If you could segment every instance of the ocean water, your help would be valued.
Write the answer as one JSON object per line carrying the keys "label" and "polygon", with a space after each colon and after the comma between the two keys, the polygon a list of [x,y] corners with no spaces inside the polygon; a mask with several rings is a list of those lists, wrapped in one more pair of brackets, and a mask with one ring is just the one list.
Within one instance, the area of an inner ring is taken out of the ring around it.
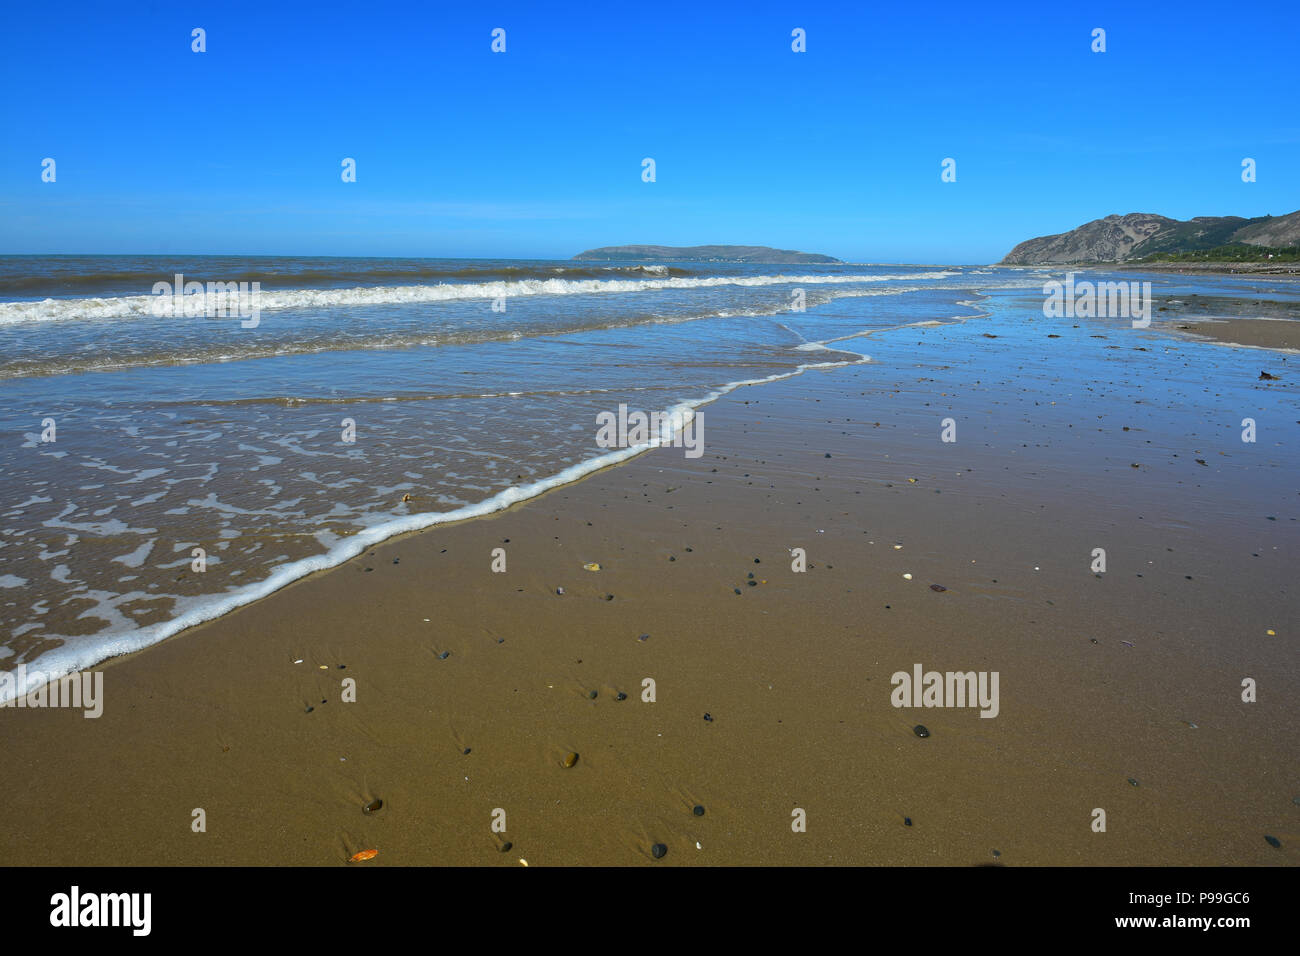
{"label": "ocean water", "polygon": [[[1058,271],[950,266],[794,265],[389,259],[20,256],[0,258],[0,425],[8,438],[0,469],[0,664],[58,676],[145,646],[267,594],[310,572],[339,564],[392,534],[498,510],[668,440],[674,429],[632,448],[599,447],[597,415],[627,409],[670,413],[676,427],[700,418],[707,450],[707,404],[729,390],[870,359],[870,335],[916,323],[954,321],[981,313],[971,301],[998,290],[1037,290]],[[206,314],[159,314],[155,283],[185,281],[260,282],[256,324],[224,311],[220,293],[184,300]],[[1260,284],[1225,280],[1156,280],[1233,295]],[[206,570],[193,569],[195,548],[204,549]]]}

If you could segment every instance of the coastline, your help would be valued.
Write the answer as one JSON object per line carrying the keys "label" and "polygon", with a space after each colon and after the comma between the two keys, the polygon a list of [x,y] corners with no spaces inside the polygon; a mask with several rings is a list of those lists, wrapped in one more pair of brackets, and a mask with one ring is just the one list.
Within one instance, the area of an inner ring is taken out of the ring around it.
{"label": "coastline", "polygon": [[[6,806],[1,844],[15,863],[339,864],[361,849],[380,849],[373,864],[908,864],[1283,864],[1260,833],[1294,841],[1293,714],[1284,706],[1298,682],[1281,627],[1291,598],[1295,510],[1281,467],[1258,467],[1216,429],[1247,398],[1278,400],[1247,377],[1248,357],[1211,345],[1058,323],[1059,343],[997,315],[948,325],[908,327],[870,336],[874,364],[815,371],[724,396],[705,408],[710,439],[700,460],[662,447],[498,513],[401,536],[174,638],[104,665],[105,712],[97,721],[68,710],[8,711],[10,759],[29,771]],[[1004,702],[995,720],[969,710],[893,708],[889,676],[914,666],[999,671]],[[1173,382],[1192,402],[1132,403],[1144,380],[1180,371]],[[1270,690],[1251,706],[1237,699],[1242,674],[1267,675]],[[1101,578],[1088,572],[1089,552],[1103,540],[1114,564]],[[1111,391],[1094,393],[1083,356],[1108,370]],[[1205,374],[1225,383],[1217,405],[1199,398]],[[1109,836],[1088,827],[1094,807],[1111,813]],[[937,439],[944,416],[960,423],[955,444]],[[808,812],[808,833],[790,831],[794,808]],[[357,680],[355,704],[339,699],[342,678]],[[807,549],[807,572],[791,571],[793,547]],[[206,810],[207,833],[191,832],[192,809]],[[1256,450],[1285,465],[1287,452],[1262,443]],[[505,835],[491,831],[493,810],[506,810]],[[506,573],[490,570],[496,547],[506,549]],[[656,702],[640,700],[645,677],[655,680]],[[378,797],[385,807],[367,817],[360,806]]]}

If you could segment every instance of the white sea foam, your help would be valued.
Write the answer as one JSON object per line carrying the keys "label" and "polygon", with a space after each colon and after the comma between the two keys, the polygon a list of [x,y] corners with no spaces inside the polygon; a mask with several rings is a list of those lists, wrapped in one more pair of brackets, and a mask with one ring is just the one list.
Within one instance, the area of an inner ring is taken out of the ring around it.
{"label": "white sea foam", "polygon": [[[334,542],[327,552],[278,566],[264,580],[225,592],[184,602],[184,610],[166,622],[136,629],[117,607],[138,597],[159,597],[136,592],[120,596],[101,591],[81,591],[78,597],[95,599],[96,606],[81,616],[95,616],[109,621],[114,631],[82,641],[70,640],[28,662],[28,675],[39,674],[49,681],[89,668],[106,659],[142,650],[199,624],[214,619],[267,596],[308,575],[339,566],[388,538],[446,523],[484,516],[507,508],[658,447],[672,445],[677,433],[688,425],[698,409],[739,388],[791,378],[811,369],[829,368],[869,361],[868,356],[836,349],[857,357],[851,361],[801,364],[791,371],[725,384],[699,400],[680,402],[665,411],[660,434],[644,443],[606,452],[575,464],[549,477],[503,490],[482,501],[443,512],[413,514],[387,520]],[[26,686],[14,688],[10,697],[0,696],[0,702],[35,691],[38,682],[29,676]],[[56,581],[65,579],[70,569],[60,564],[51,575]]]}
{"label": "white sea foam", "polygon": [[[674,277],[633,280],[602,280],[536,279],[474,283],[368,287],[322,290],[263,290],[258,301],[259,311],[422,303],[521,296],[629,293],[644,291],[708,288],[726,286],[757,287],[777,285],[806,286],[856,284],[903,280],[944,279],[959,275],[958,271],[885,275],[791,275]],[[153,317],[156,295],[139,295],[104,298],[70,298],[0,303],[0,325],[51,320]]]}

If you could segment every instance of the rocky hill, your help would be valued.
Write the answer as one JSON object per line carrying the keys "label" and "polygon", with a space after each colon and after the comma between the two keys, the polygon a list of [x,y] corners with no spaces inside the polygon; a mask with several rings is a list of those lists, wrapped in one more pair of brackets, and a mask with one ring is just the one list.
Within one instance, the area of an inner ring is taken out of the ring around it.
{"label": "rocky hill", "polygon": [[1004,265],[1072,264],[1121,262],[1153,255],[1176,255],[1229,247],[1262,247],[1274,249],[1300,246],[1300,210],[1280,217],[1197,217],[1184,222],[1149,213],[1131,213],[1123,216],[1113,215],[1090,222],[1067,233],[1036,238],[1020,243],[1001,261]]}
{"label": "rocky hill", "polygon": [[653,245],[628,245],[598,248],[586,251],[574,256],[574,260],[633,260],[720,261],[765,264],[792,263],[837,263],[841,260],[824,255],[777,249],[761,246],[715,245],[680,247]]}

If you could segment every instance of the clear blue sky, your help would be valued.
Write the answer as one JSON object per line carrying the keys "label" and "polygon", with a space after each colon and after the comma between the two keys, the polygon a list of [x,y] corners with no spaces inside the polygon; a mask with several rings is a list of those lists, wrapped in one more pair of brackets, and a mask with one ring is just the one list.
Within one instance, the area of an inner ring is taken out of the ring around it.
{"label": "clear blue sky", "polygon": [[[1282,214],[1300,208],[1300,3],[1056,4],[834,3],[384,3],[107,3],[9,3],[0,17],[0,253],[177,253],[565,257],[592,246],[632,243],[752,243],[823,252],[853,261],[982,262],[997,260],[1020,239],[1065,230],[1104,214],[1143,211],[1173,216]],[[190,52],[193,27],[207,29],[207,53]],[[357,159],[358,182],[340,181],[342,158]],[[492,28],[507,30],[507,53],[490,52]],[[1090,52],[1092,28],[1107,30],[1107,53]],[[939,181],[944,157],[957,159],[957,183]],[[1258,182],[1241,182],[1242,158],[1258,161]],[[807,53],[790,51],[794,27],[807,30]],[[40,182],[43,158],[56,159],[57,182]],[[641,182],[642,158],[657,162],[657,183]]]}

